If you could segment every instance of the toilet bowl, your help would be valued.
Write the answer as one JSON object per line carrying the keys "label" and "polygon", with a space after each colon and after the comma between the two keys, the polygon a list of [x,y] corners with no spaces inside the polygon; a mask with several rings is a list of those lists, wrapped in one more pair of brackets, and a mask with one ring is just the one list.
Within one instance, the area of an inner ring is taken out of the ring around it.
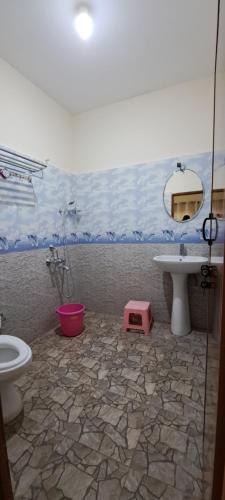
{"label": "toilet bowl", "polygon": [[32,359],[32,352],[29,346],[23,341],[17,337],[5,335],[0,335],[0,389],[3,417],[5,423],[9,422],[15,418],[21,411],[23,407],[21,396],[19,391],[13,382],[22,375]]}

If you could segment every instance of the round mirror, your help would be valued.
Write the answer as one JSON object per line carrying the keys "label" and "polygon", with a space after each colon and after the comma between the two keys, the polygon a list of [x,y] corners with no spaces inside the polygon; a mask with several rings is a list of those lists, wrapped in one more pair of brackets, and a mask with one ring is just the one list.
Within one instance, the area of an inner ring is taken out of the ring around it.
{"label": "round mirror", "polygon": [[203,204],[204,198],[204,192],[201,180],[197,174],[193,171],[177,165],[181,167],[170,176],[165,185],[163,199],[164,197],[164,205],[167,212],[176,222],[185,222],[192,219],[197,215]]}
{"label": "round mirror", "polygon": [[213,186],[212,197],[212,210],[215,216],[219,219],[225,219],[225,165],[218,167],[214,172]]}

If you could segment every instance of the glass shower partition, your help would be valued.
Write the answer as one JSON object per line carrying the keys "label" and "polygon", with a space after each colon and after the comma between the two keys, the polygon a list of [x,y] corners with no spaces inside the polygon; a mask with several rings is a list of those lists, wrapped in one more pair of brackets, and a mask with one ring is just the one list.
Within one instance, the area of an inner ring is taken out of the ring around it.
{"label": "glass shower partition", "polygon": [[204,500],[220,500],[221,496],[223,472],[224,468],[224,450],[225,428],[224,416],[225,392],[224,381],[225,351],[224,347],[225,335],[224,273],[224,241],[225,219],[225,34],[223,29],[225,21],[225,0],[218,0],[218,34],[217,57],[214,79],[214,107],[213,128],[214,133],[212,167],[211,213],[216,217],[217,224],[213,221],[211,225],[212,236],[215,240],[209,247],[209,280],[211,287],[208,291],[209,296],[208,309],[208,324],[206,370],[205,405],[204,440],[203,451],[204,473]]}

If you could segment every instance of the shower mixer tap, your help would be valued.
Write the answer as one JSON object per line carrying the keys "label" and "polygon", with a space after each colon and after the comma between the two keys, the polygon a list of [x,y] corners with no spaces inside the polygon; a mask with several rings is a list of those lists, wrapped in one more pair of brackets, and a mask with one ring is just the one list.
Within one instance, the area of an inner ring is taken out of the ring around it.
{"label": "shower mixer tap", "polygon": [[53,245],[51,245],[49,246],[50,254],[46,259],[46,264],[49,268],[52,264],[56,267],[63,267],[65,264],[65,258],[59,256],[58,251]]}
{"label": "shower mixer tap", "polygon": [[59,268],[61,268],[66,271],[69,271],[69,267],[65,264],[65,259],[59,259],[63,261],[61,262],[59,262],[58,267]]}
{"label": "shower mixer tap", "polygon": [[71,216],[77,217],[81,211],[77,207],[76,201],[71,201],[63,205],[63,207],[59,209],[59,213],[62,217],[62,225],[61,248],[58,250],[52,243],[49,247],[49,253],[46,257],[46,264],[49,269],[50,274],[53,286],[57,287],[60,294],[60,298],[64,298],[69,299],[73,296],[75,289],[72,273],[70,262],[70,258],[69,253],[67,246],[66,223],[68,216],[73,217]]}

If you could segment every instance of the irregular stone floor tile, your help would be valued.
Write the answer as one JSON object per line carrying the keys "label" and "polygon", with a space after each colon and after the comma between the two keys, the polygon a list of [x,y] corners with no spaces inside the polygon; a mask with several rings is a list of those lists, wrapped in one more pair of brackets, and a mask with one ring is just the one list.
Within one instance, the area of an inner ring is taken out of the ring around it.
{"label": "irregular stone floor tile", "polygon": [[206,337],[204,333],[193,332],[189,336],[177,338],[170,333],[169,326],[155,322],[150,335],[146,337],[138,332],[121,332],[121,318],[103,314],[88,313],[85,318],[85,329],[82,335],[76,338],[66,338],[52,331],[32,342],[33,361],[23,376],[16,383],[22,394],[24,405],[23,413],[12,423],[6,426],[7,443],[15,500],[127,500],[188,500],[201,498],[203,486],[202,477],[202,446]]}

